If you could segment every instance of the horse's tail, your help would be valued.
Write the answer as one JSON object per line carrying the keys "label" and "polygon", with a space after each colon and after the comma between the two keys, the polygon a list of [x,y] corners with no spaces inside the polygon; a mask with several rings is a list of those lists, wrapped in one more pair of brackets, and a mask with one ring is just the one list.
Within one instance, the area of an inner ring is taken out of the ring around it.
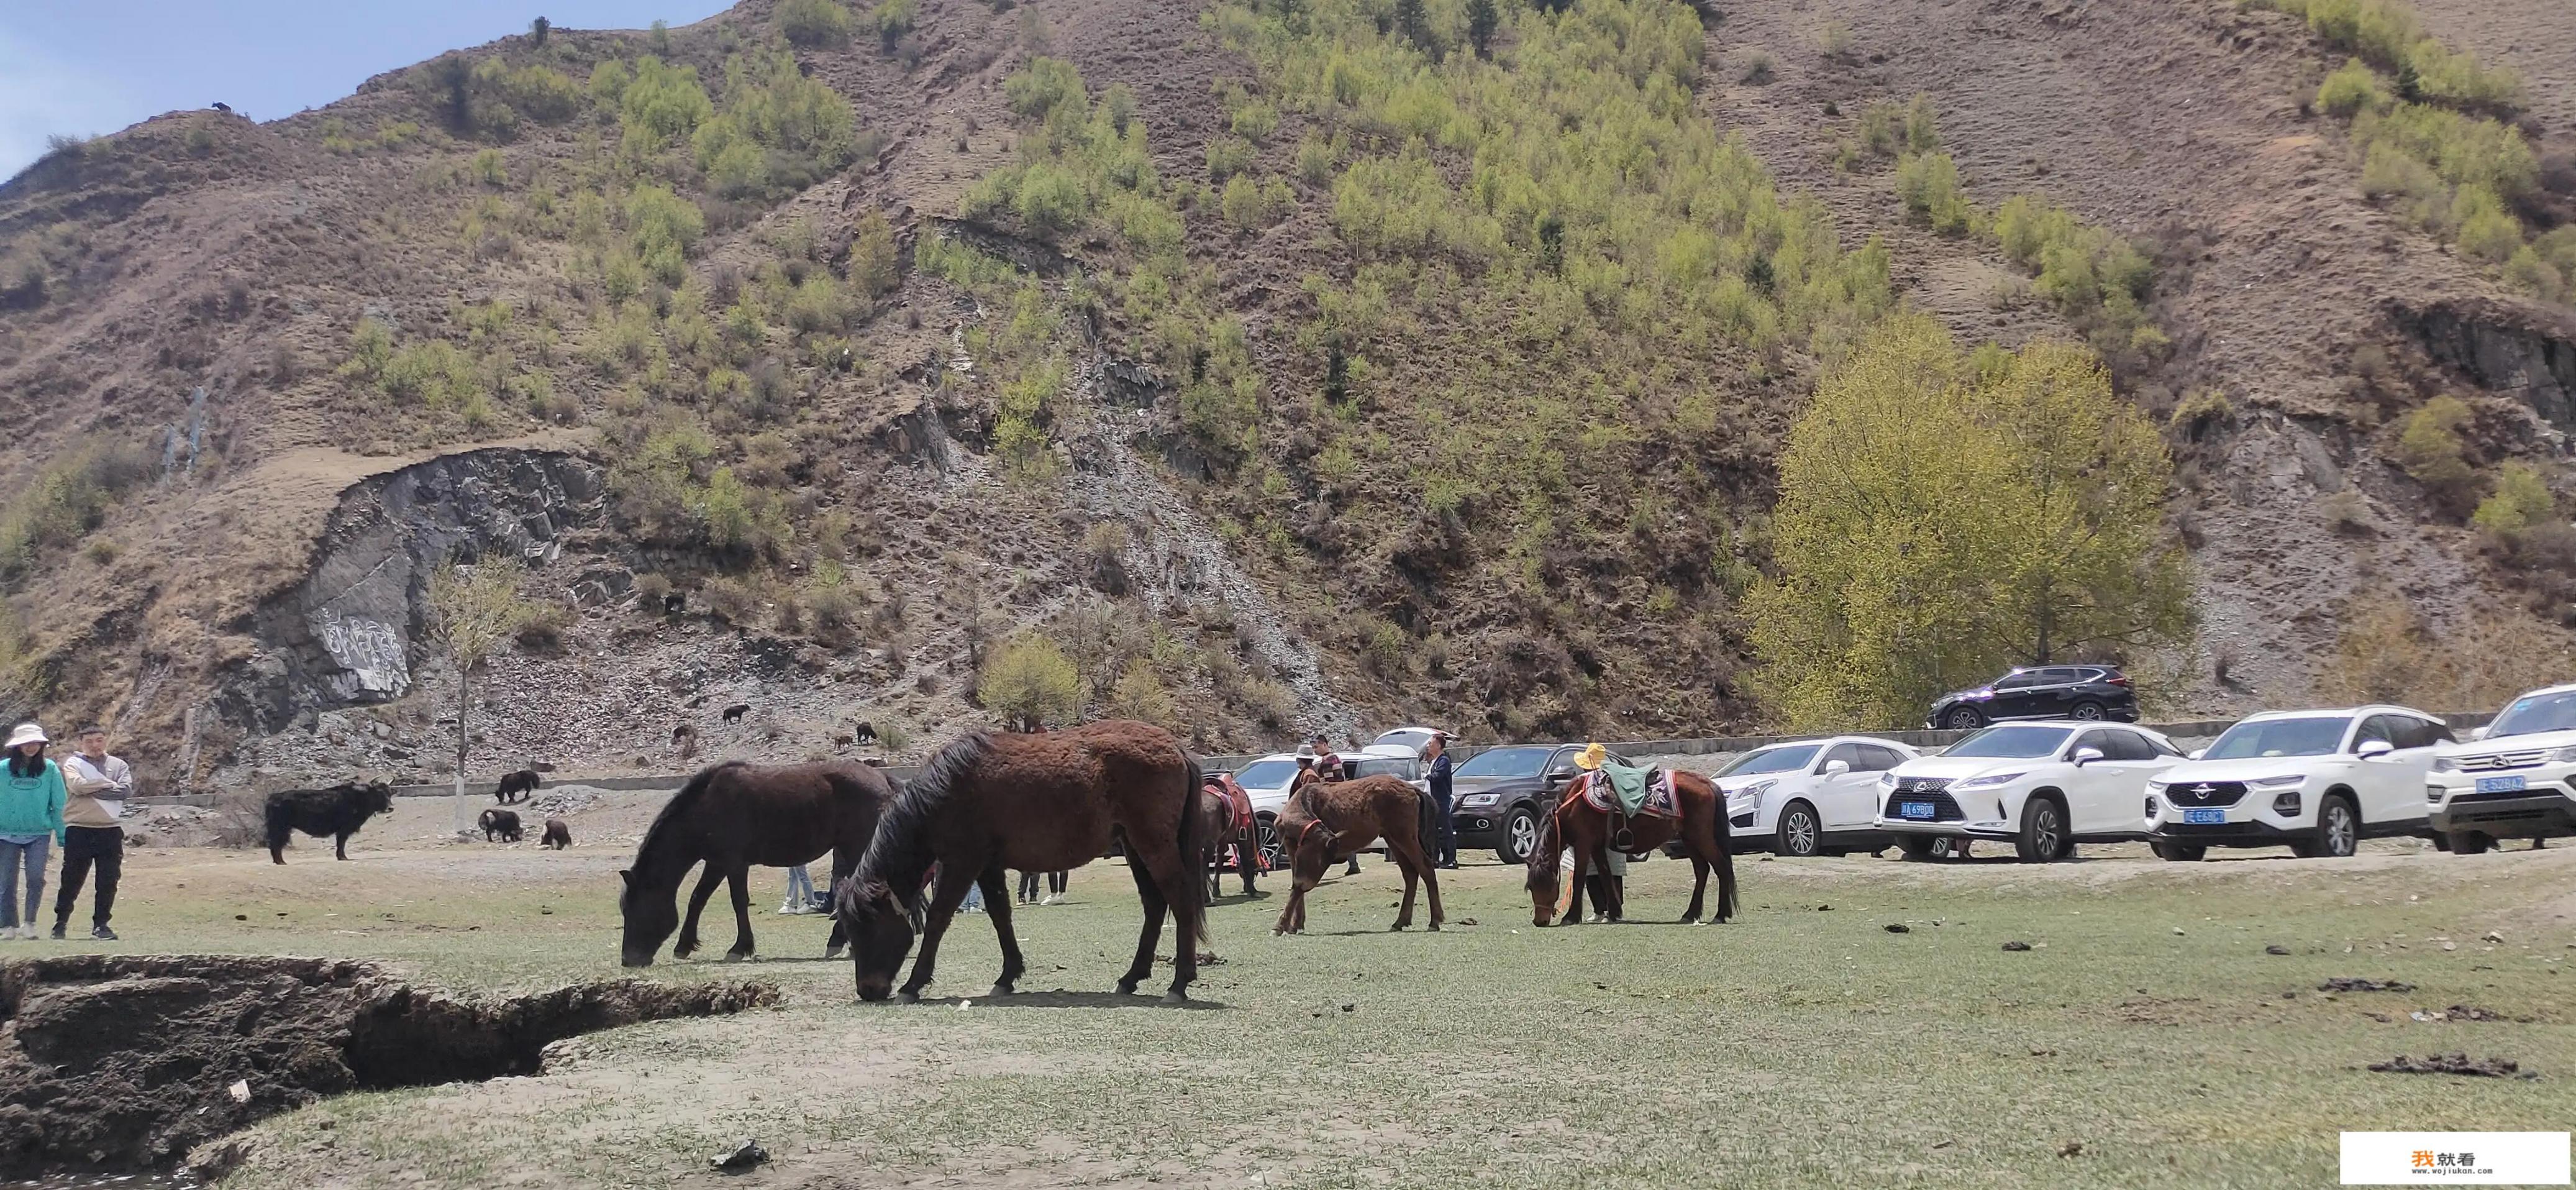
{"label": "horse's tail", "polygon": [[[1212,950],[1205,903],[1206,862],[1196,839],[1204,781],[1203,771],[1196,758],[1185,756],[1186,782],[1178,833],[1181,870],[1187,878],[1180,882],[1183,902],[1177,914],[1188,929],[1178,932],[1181,945],[1190,945],[1192,938],[1203,949]],[[1206,827],[1213,832],[1216,824],[1210,823]]]}
{"label": "horse's tail", "polygon": [[1719,878],[1719,896],[1717,908],[1717,919],[1722,922],[1728,920],[1737,912],[1738,902],[1737,880],[1730,837],[1730,828],[1724,794],[1720,791],[1715,800],[1715,833],[1718,855],[1716,864]]}
{"label": "horse's tail", "polygon": [[1525,858],[1527,873],[1525,887],[1532,891],[1546,890],[1553,898],[1560,884],[1560,864],[1562,847],[1556,807],[1551,807],[1541,814],[1538,833],[1530,853]]}
{"label": "horse's tail", "polygon": [[264,833],[267,846],[273,850],[284,847],[291,837],[293,814],[291,807],[282,799],[271,799],[264,808]]}

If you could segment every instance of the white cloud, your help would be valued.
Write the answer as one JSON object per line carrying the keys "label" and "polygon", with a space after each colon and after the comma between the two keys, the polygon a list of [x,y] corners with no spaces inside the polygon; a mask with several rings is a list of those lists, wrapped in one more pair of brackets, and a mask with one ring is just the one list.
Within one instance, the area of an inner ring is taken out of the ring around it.
{"label": "white cloud", "polygon": [[114,114],[134,106],[126,89],[105,76],[67,62],[49,58],[36,48],[0,29],[0,178],[11,177],[45,153],[48,135],[93,135],[122,128],[127,121]]}

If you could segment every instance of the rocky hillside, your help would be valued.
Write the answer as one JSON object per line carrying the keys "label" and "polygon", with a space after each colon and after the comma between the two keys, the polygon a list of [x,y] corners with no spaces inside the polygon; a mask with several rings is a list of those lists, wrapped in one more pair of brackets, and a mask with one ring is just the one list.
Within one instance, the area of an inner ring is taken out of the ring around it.
{"label": "rocky hillside", "polygon": [[[2215,713],[2345,691],[2467,701],[2559,664],[2576,550],[2547,496],[2576,413],[2568,113],[2576,69],[2548,58],[2552,6],[2487,19],[2428,2],[2419,33],[2520,73],[2511,95],[2455,96],[2453,58],[2378,65],[2305,4],[2075,0],[2007,6],[1829,0],[1311,3],[750,0],[696,27],[515,36],[372,80],[347,100],[274,123],[178,112],[55,154],[0,187],[0,399],[24,446],[0,460],[0,671],[17,705],[118,721],[156,781],[237,784],[363,769],[438,772],[455,679],[424,635],[426,577],[445,558],[526,562],[525,594],[553,608],[492,663],[476,766],[678,767],[673,729],[695,726],[705,753],[795,757],[853,747],[863,721],[900,753],[993,718],[975,686],[1008,640],[1047,638],[1074,664],[1084,709],[1167,719],[1211,751],[1422,717],[1494,734],[1662,736],[1760,723],[1737,600],[1764,572],[1774,452],[1817,377],[1878,316],[1911,303],[1967,339],[2086,338],[2163,425],[2180,465],[2170,518],[2198,567],[2199,639],[2127,658],[2167,709]],[[2400,158],[2408,128],[2456,117],[2527,147],[2523,174]],[[2537,478],[2543,495],[2509,526],[2479,509]],[[2320,104],[2330,75],[2365,97]],[[2380,664],[2477,653],[2481,665]]]}

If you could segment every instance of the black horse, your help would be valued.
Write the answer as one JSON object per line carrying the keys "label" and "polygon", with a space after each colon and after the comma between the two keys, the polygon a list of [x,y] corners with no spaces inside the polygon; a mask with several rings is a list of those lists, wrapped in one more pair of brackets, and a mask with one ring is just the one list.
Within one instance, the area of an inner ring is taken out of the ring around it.
{"label": "black horse", "polygon": [[[622,962],[627,967],[649,966],[664,940],[680,929],[672,954],[683,959],[699,949],[698,924],[703,907],[720,882],[728,882],[739,932],[727,958],[749,958],[754,952],[746,874],[751,865],[785,867],[809,863],[830,852],[835,881],[855,869],[895,791],[880,770],[853,763],[765,766],[729,761],[700,772],[667,803],[646,832],[632,867],[621,872]],[[703,861],[705,865],[682,924],[676,906],[677,887],[690,868]],[[825,957],[838,956],[844,944],[844,929],[836,917]]]}

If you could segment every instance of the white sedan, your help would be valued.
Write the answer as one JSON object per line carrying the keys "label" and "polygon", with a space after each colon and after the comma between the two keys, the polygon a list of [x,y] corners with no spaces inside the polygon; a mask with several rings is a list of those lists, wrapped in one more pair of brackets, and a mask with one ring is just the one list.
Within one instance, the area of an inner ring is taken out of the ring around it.
{"label": "white sedan", "polygon": [[1882,804],[1876,825],[1895,834],[1907,859],[1929,859],[1942,839],[1988,839],[2013,842],[2022,860],[2044,862],[2066,859],[2078,843],[2130,841],[2145,838],[2140,809],[2148,782],[2186,759],[2165,736],[2145,728],[2094,721],[2036,721],[1994,725],[1965,738],[1941,754],[1910,761],[1880,776]]}
{"label": "white sedan", "polygon": [[1776,744],[1738,756],[1711,777],[1727,799],[1731,848],[1738,853],[1767,850],[1783,856],[1800,857],[1884,850],[1892,837],[1875,826],[1880,774],[1921,756],[1916,749],[1901,743],[1863,735]]}

